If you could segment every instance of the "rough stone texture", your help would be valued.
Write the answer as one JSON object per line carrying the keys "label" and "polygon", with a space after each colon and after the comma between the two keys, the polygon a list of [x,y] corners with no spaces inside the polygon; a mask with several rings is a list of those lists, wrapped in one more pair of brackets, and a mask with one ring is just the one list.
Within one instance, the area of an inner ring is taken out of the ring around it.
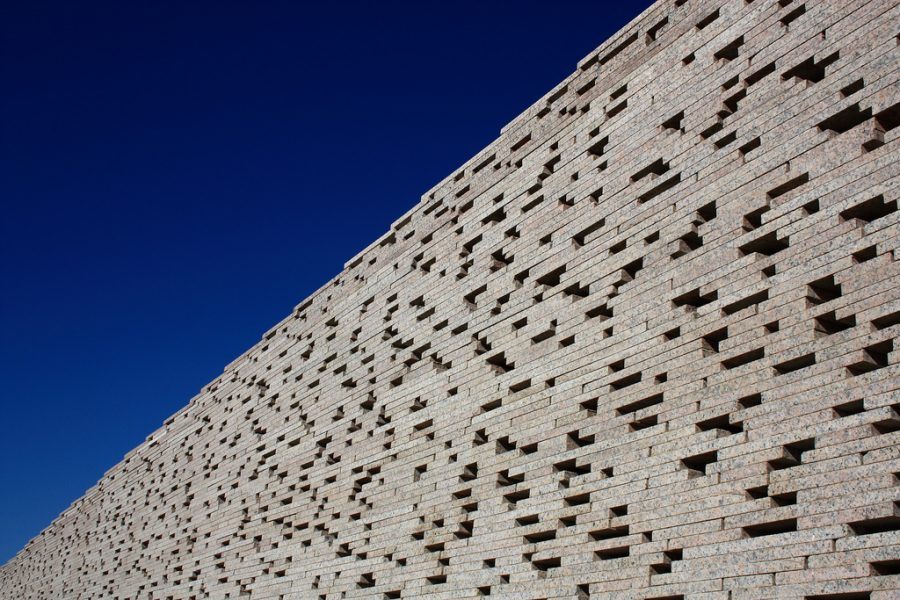
{"label": "rough stone texture", "polygon": [[900,595],[900,391],[900,296],[898,184],[898,5],[893,0],[665,0],[655,4],[579,64],[576,72],[505,128],[498,140],[423,197],[418,205],[155,432],[0,570],[0,597],[12,598],[501,598],[886,600]]}

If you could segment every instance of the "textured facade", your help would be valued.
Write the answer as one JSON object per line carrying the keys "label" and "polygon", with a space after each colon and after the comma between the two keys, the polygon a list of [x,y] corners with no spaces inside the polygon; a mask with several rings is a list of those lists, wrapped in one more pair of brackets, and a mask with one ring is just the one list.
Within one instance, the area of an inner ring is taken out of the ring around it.
{"label": "textured facade", "polygon": [[893,0],[662,0],[581,62],[574,73],[504,129],[498,140],[425,195],[420,203],[163,425],[0,570],[1,598],[156,599],[521,598],[758,600],[762,599],[883,600],[900,598],[900,281],[898,4]]}

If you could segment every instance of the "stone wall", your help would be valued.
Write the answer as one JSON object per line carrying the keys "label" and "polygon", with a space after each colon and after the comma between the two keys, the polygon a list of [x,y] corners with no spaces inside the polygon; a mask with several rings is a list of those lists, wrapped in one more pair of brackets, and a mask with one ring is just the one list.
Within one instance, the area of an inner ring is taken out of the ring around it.
{"label": "stone wall", "polygon": [[900,595],[900,391],[900,218],[898,199],[898,6],[894,0],[662,0],[579,63],[574,73],[504,129],[499,139],[425,195],[419,204],[148,438],[0,570],[0,598],[156,599],[521,598],[762,600],[767,599],[889,600]]}

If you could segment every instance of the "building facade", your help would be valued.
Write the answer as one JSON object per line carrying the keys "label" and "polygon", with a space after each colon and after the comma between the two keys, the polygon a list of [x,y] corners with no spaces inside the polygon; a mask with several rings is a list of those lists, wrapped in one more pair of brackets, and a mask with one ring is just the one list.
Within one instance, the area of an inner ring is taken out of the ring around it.
{"label": "building facade", "polygon": [[900,214],[898,210],[899,8],[895,0],[660,0],[578,64],[575,72],[505,128],[497,140],[431,190],[385,234],[270,331],[0,569],[0,597],[7,599],[207,599],[470,598],[674,600],[886,600],[900,597],[900,344]]}

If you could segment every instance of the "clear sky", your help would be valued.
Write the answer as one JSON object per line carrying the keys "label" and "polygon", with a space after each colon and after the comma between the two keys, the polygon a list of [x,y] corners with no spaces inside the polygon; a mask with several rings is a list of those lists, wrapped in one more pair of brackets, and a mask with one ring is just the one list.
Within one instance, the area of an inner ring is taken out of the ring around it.
{"label": "clear sky", "polygon": [[575,69],[576,62],[647,7],[651,1],[583,2],[460,0],[449,2],[112,1],[0,2],[0,407],[0,564],[5,562],[108,470],[298,303],[340,271],[344,262],[378,237],[428,189],[496,138],[501,128]]}

